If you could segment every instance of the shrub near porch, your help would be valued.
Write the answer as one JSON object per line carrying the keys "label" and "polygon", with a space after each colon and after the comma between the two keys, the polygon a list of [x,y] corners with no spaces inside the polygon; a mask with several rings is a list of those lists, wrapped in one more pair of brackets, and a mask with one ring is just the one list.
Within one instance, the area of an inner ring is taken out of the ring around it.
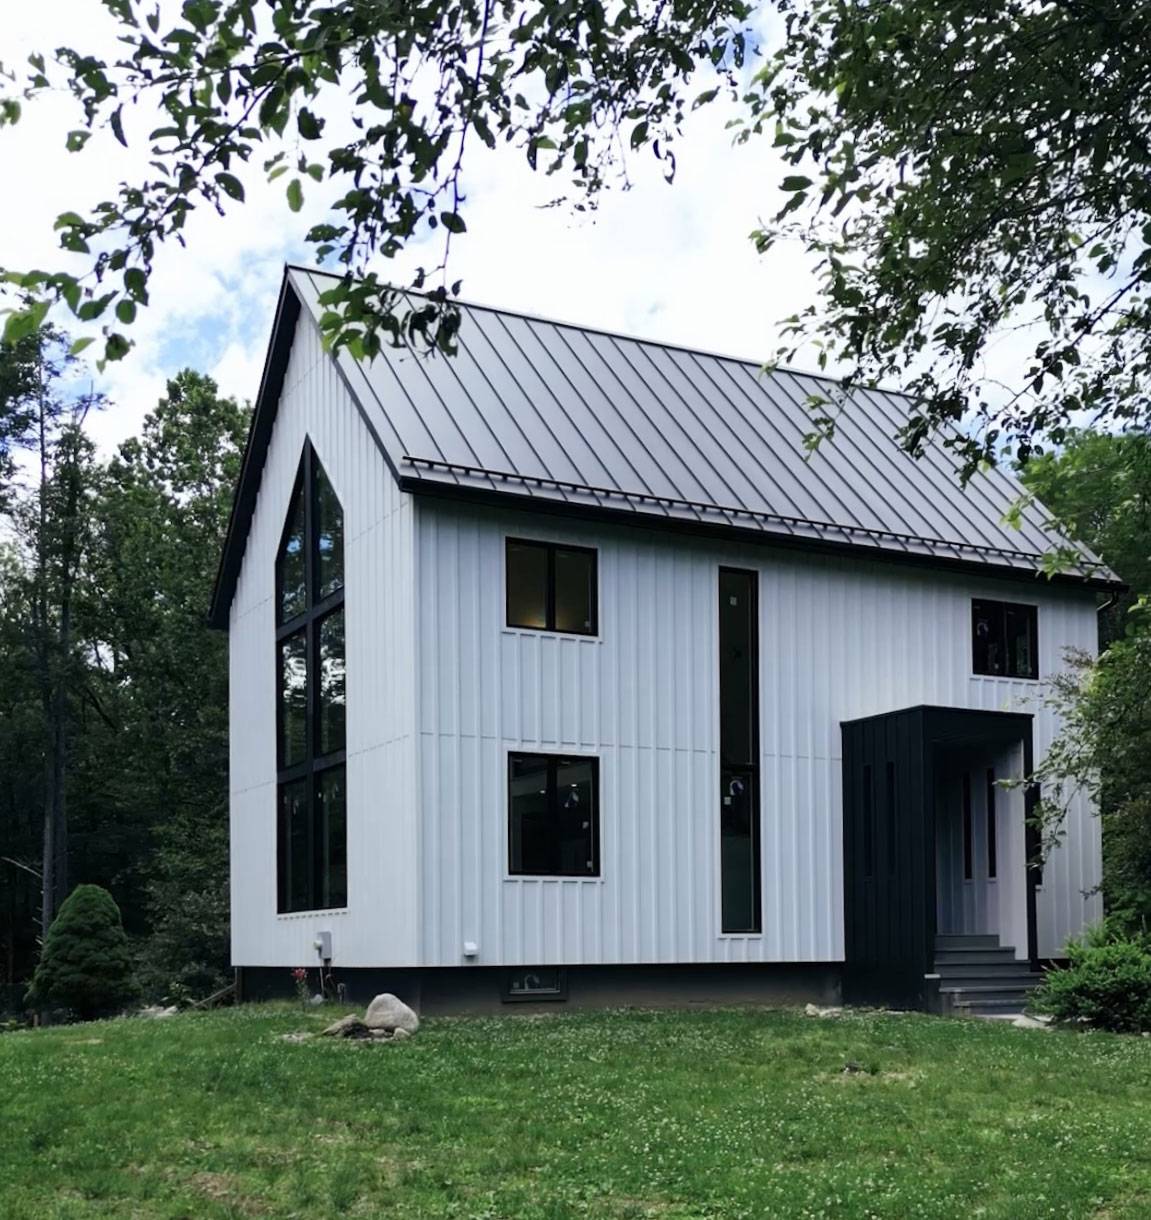
{"label": "shrub near porch", "polygon": [[0,1213],[8,1218],[229,1216],[577,1217],[941,1216],[1145,1216],[1151,1208],[1151,1041],[1135,1037],[1017,1030],[987,1023],[870,1013],[818,1020],[790,1012],[604,1013],[426,1021],[416,1037],[394,1045],[280,1041],[282,1034],[321,1027],[340,1013],[275,1006],[151,1022],[123,1020],[1,1036]]}

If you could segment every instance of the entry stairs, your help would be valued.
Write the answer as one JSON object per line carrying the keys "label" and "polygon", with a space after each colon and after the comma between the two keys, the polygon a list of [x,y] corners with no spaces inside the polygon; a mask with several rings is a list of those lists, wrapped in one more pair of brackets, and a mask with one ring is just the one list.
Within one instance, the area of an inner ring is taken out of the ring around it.
{"label": "entry stairs", "polygon": [[1016,959],[1015,947],[1000,945],[998,936],[991,934],[941,934],[936,937],[935,973],[939,975],[939,995],[943,1014],[978,1016],[1014,1016],[1024,1012],[1031,991],[1041,982],[1042,975],[1030,970],[1028,961]]}

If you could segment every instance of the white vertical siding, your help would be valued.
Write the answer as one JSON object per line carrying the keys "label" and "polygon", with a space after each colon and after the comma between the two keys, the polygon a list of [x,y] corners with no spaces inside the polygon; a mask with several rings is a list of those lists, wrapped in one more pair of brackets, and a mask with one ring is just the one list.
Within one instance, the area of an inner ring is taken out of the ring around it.
{"label": "white vertical siding", "polygon": [[[400,492],[307,314],[298,323],[230,619],[232,954],[237,965],[315,965],[314,934],[321,929],[331,930],[336,966],[413,964],[417,949],[415,930],[417,835],[414,732],[413,508],[410,498]],[[344,911],[285,915],[276,914],[276,691],[274,562],[305,437],[309,436],[343,506],[345,528],[347,691],[348,908]]]}
{"label": "white vertical siding", "polygon": [[[1090,594],[1056,588],[1038,579],[1007,583],[913,568],[695,540],[682,536],[421,501],[416,514],[419,768],[423,832],[419,895],[420,961],[430,965],[461,964],[464,941],[477,942],[480,963],[836,961],[843,955],[840,721],[922,703],[1035,712],[1035,749],[1045,751],[1056,728],[1036,683],[971,676],[970,599],[977,596],[1038,602],[1042,674],[1055,673],[1068,646],[1094,650],[1095,614]],[[718,932],[717,569],[725,564],[760,572],[763,934],[725,937]],[[586,752],[601,758],[601,878],[518,880],[506,876],[506,757],[513,750]],[[503,539],[508,534],[565,540],[599,548],[600,636],[595,639],[507,629],[504,625]],[[1039,900],[1039,952],[1054,955],[1067,936],[1098,914],[1099,835],[1090,810],[1082,801],[1073,808],[1065,841],[1052,856]]]}

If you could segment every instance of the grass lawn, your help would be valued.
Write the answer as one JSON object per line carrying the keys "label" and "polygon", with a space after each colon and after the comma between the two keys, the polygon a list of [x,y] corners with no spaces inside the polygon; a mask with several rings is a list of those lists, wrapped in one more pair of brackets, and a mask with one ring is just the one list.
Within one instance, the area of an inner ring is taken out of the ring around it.
{"label": "grass lawn", "polygon": [[627,1012],[427,1021],[417,1037],[397,1044],[279,1041],[283,1032],[320,1027],[333,1018],[280,1005],[152,1021],[121,1021],[0,1035],[0,1218],[86,1217],[675,1217],[858,1216],[913,1217],[1151,1216],[1151,1039],[1030,1031],[985,1023],[872,1013],[820,1020],[785,1011]]}

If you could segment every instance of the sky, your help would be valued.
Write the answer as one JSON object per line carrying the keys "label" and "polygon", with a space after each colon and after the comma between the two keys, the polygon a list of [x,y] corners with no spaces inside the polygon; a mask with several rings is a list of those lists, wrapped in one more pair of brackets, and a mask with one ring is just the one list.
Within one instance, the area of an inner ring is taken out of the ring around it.
{"label": "sky", "polygon": [[[748,236],[778,205],[777,183],[785,172],[766,139],[736,148],[724,126],[731,112],[716,104],[690,116],[678,149],[678,174],[669,187],[651,157],[634,158],[632,188],[607,192],[593,216],[542,206],[556,194],[556,181],[531,172],[514,149],[487,150],[473,141],[467,164],[467,233],[453,240],[451,276],[462,280],[465,299],[761,360],[777,348],[777,323],[813,298],[815,285],[801,251],[784,249],[760,258]],[[284,262],[310,261],[302,236],[323,213],[323,188],[314,186],[300,215],[286,209],[282,182],[267,187],[257,174],[247,179],[248,202],[223,216],[198,214],[189,225],[186,250],[173,245],[160,252],[150,286],[152,304],[129,330],[136,345],[128,357],[94,379],[114,404],[92,423],[92,433],[105,453],[136,430],[174,372],[187,366],[212,374],[224,392],[250,401],[256,394]],[[75,104],[65,95],[30,102],[19,124],[0,130],[0,160],[10,187],[0,193],[0,267],[66,267],[69,256],[59,251],[51,223],[64,210],[84,211],[141,168],[147,154],[139,146],[126,151],[107,134],[95,136],[81,154],[65,151],[66,132],[79,124]],[[6,11],[0,61],[18,67],[32,50],[48,51],[62,42],[113,53],[115,28],[99,0],[47,0]],[[131,146],[150,130],[147,115],[128,113],[124,122]],[[415,251],[397,269],[408,272],[435,252]]]}

